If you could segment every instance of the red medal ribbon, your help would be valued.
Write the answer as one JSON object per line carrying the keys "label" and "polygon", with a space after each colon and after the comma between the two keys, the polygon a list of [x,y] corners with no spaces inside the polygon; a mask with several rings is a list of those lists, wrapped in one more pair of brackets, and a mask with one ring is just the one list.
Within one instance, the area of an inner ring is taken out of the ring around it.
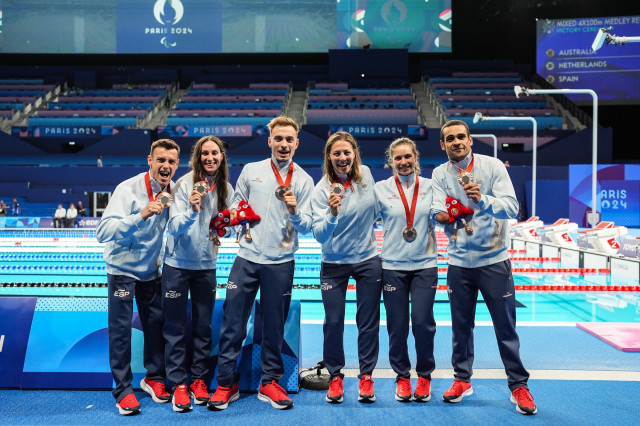
{"label": "red medal ribbon", "polygon": [[274,161],[270,161],[271,166],[277,181],[280,186],[283,186],[289,188],[291,182],[293,170],[294,170],[294,166],[293,161],[291,163],[289,167],[289,169],[287,173],[286,181],[283,182],[282,178],[279,172],[279,171],[273,162]]}
{"label": "red medal ribbon", "polygon": [[[345,191],[351,187],[351,178],[349,175],[343,185],[342,181],[342,180],[338,174],[335,170],[333,170],[334,176],[334,177],[338,183],[342,184]],[[351,189],[353,193],[353,188],[351,188]],[[343,198],[344,196],[340,197]]]}
{"label": "red medal ribbon", "polygon": [[[336,178],[339,183],[342,184],[345,191],[344,193],[346,193],[346,190],[350,188],[352,188],[351,189],[353,193],[353,189],[351,186],[351,177],[348,177],[344,183],[343,185],[341,178],[338,175]],[[342,194],[341,199],[345,197]]]}
{"label": "red medal ribbon", "polygon": [[211,192],[216,186],[217,182],[214,181],[213,185],[209,186],[209,185],[206,179],[203,179],[202,183],[203,182],[207,183],[207,184],[209,187],[208,192]]}
{"label": "red medal ribbon", "polygon": [[407,225],[408,229],[413,227],[413,221],[415,213],[418,195],[419,183],[419,179],[417,175],[415,176],[415,180],[413,196],[411,205],[411,209],[409,209],[408,203],[401,184],[399,179],[397,175],[395,175],[395,182],[397,187],[405,210]]}
{"label": "red medal ribbon", "polygon": [[[473,167],[474,163],[474,157],[472,153],[472,159],[469,165],[463,172],[470,173]],[[460,167],[456,164],[452,162],[451,162],[458,170],[458,175],[461,175],[463,171],[461,167]]]}
{"label": "red medal ribbon", "polygon": [[[351,177],[348,177],[346,181],[343,186],[344,186],[345,191],[350,188],[351,184]],[[353,192],[353,189],[352,190]]]}
{"label": "red medal ribbon", "polygon": [[[151,185],[150,174],[148,171],[145,177],[145,182],[148,195],[150,201],[156,201],[157,197],[157,194],[154,198],[153,193],[152,187]],[[170,183],[168,186],[167,184],[167,188],[166,192],[171,193]]]}

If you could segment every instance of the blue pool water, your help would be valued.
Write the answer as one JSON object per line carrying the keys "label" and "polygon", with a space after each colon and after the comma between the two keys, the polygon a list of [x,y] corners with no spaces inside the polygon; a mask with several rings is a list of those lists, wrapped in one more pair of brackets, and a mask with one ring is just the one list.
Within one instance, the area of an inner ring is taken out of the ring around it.
{"label": "blue pool water", "polygon": [[[94,232],[83,230],[44,231],[30,230],[0,230],[0,296],[107,297],[106,276],[101,247],[96,241]],[[518,322],[635,322],[640,321],[640,295],[633,292],[591,291],[586,292],[548,291],[534,291],[516,291]],[[324,317],[319,279],[320,267],[320,247],[311,238],[303,238],[296,259],[293,298],[302,301],[302,321],[321,322]],[[586,285],[607,286],[611,284],[609,274],[598,274],[534,273],[514,273],[515,285],[533,286],[573,286]],[[224,299],[225,290],[223,286],[226,282],[235,256],[235,242],[226,240],[219,255],[217,279],[218,283],[217,298]],[[451,321],[446,291],[442,289],[437,292],[434,310],[437,321]],[[560,266],[553,259],[544,263],[513,259],[513,268],[554,268]],[[355,320],[355,288],[347,291],[346,319]],[[486,308],[480,297],[476,317],[476,321],[491,321]],[[446,270],[439,271],[439,285],[446,285]],[[447,268],[446,258],[439,262],[439,268]],[[384,306],[381,302],[382,321],[386,319]]]}

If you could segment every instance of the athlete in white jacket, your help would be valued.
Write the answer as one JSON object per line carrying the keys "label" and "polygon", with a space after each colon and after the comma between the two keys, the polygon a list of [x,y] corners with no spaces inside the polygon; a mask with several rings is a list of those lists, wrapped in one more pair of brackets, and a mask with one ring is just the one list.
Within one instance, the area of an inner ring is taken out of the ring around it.
{"label": "athlete in white jacket", "polygon": [[[444,394],[443,401],[456,403],[474,392],[470,382],[474,357],[473,334],[477,296],[480,291],[491,315],[500,353],[507,375],[509,388],[512,392],[511,401],[515,403],[517,411],[523,414],[536,414],[537,408],[527,386],[529,374],[522,364],[519,351],[520,344],[516,328],[515,289],[508,249],[509,239],[508,219],[515,218],[518,212],[518,204],[513,186],[504,164],[497,159],[472,153],[471,148],[473,142],[467,124],[459,120],[453,120],[444,124],[441,131],[441,147],[447,153],[449,161],[437,167],[433,173],[433,198],[432,211],[437,221],[445,226],[445,231],[449,237],[449,263],[447,282],[452,318],[454,384]],[[448,223],[449,217],[446,205],[446,197],[453,197],[475,213],[466,219],[472,233],[457,231],[457,239],[452,238],[456,228]]]}
{"label": "athlete in white jacket", "polygon": [[166,402],[172,398],[165,388],[164,340],[162,334],[163,324],[161,298],[160,255],[165,229],[169,216],[165,201],[172,188],[171,180],[179,165],[179,146],[171,140],[162,139],[153,143],[148,157],[149,171],[128,179],[117,186],[96,230],[97,241],[105,244],[104,256],[108,282],[108,323],[110,364],[115,383],[114,395],[120,414],[125,415],[140,413],[140,406],[133,393],[131,363],[131,345],[133,302],[135,296],[144,337],[144,364],[147,371],[146,377],[141,381],[141,387],[151,393],[155,402]]}
{"label": "athlete in white jacket", "polygon": [[251,226],[251,240],[247,239],[246,230],[242,229],[240,236],[240,249],[230,272],[226,292],[223,322],[220,333],[217,382],[218,387],[208,404],[212,410],[226,409],[230,403],[239,398],[236,370],[236,364],[246,333],[247,321],[259,289],[263,326],[262,330],[261,355],[262,378],[258,398],[278,409],[289,409],[294,404],[277,382],[284,376],[284,367],[281,355],[281,350],[284,338],[284,327],[290,305],[294,271],[294,254],[298,247],[298,233],[308,233],[311,229],[311,213],[310,198],[314,180],[292,160],[298,144],[298,125],[288,117],[281,116],[272,120],[268,125],[270,132],[268,143],[271,148],[271,158],[246,165],[238,178],[233,203],[234,207],[241,200],[247,201],[261,220]]}
{"label": "athlete in white jacket", "polygon": [[[409,402],[413,399],[420,402],[428,402],[431,397],[430,389],[431,373],[435,370],[434,341],[436,326],[433,309],[438,280],[437,271],[437,251],[434,228],[431,216],[432,191],[431,180],[420,176],[419,154],[414,142],[407,138],[399,138],[392,142],[386,153],[388,163],[395,173],[391,178],[375,183],[375,193],[383,224],[382,266],[383,270],[383,292],[389,339],[389,358],[391,366],[397,376],[395,399],[401,402]],[[413,394],[410,379],[411,365],[407,343],[410,319],[415,340],[417,385]]]}
{"label": "athlete in white jacket", "polygon": [[343,399],[343,375],[341,371],[345,364],[343,341],[346,295],[349,277],[353,277],[356,282],[356,290],[359,369],[359,402],[375,402],[372,374],[378,360],[381,283],[381,263],[378,254],[373,226],[377,216],[373,178],[368,167],[362,165],[357,144],[352,135],[346,132],[336,132],[328,138],[325,148],[323,177],[314,188],[312,203],[314,236],[322,245],[322,260],[320,276],[323,305],[325,311],[323,353],[324,362],[331,376],[330,386],[325,400],[330,403],[341,403]]}
{"label": "athlete in white jacket", "polygon": [[[216,291],[216,264],[218,256],[217,240],[211,240],[209,235],[210,221],[221,211],[231,206],[233,189],[228,180],[227,159],[222,141],[214,136],[205,136],[198,140],[193,148],[191,159],[192,170],[177,182],[175,198],[170,211],[171,217],[168,224],[168,238],[165,252],[162,282],[162,292],[164,323],[163,333],[166,343],[166,360],[167,379],[173,383],[173,410],[179,412],[191,410],[190,395],[196,405],[205,405],[209,400],[208,386],[210,382],[210,354],[212,343],[212,329],[211,320],[214,308]],[[191,318],[187,317],[189,294],[191,301]],[[185,325],[191,322],[191,332],[189,336]],[[190,373],[191,383],[187,387],[187,373]],[[188,357],[187,348],[192,350]]]}

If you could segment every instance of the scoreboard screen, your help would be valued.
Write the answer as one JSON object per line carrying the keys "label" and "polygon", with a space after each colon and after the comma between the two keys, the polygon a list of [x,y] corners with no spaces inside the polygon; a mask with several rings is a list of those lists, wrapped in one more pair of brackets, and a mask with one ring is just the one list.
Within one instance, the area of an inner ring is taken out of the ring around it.
{"label": "scoreboard screen", "polygon": [[0,0],[0,53],[88,54],[209,53],[327,52],[331,49],[406,49],[411,52],[451,52],[451,0],[294,0],[95,0]]}
{"label": "scoreboard screen", "polygon": [[[536,72],[548,82],[559,89],[592,89],[597,93],[599,102],[612,105],[627,104],[640,104],[640,43],[604,44],[595,51],[592,46],[601,28],[610,29],[608,33],[619,36],[634,37],[640,36],[640,16],[561,19],[537,19]],[[591,97],[587,94],[570,94],[569,98],[581,104],[591,104]]]}

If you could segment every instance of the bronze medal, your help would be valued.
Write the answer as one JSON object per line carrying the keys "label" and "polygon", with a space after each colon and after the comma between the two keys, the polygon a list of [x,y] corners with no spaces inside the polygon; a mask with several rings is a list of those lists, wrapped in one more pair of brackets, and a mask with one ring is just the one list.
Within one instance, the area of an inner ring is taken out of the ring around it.
{"label": "bronze medal", "polygon": [[473,175],[469,172],[463,171],[458,177],[458,182],[463,186],[465,185],[473,182]]}
{"label": "bronze medal", "polygon": [[280,186],[276,189],[275,194],[276,198],[279,200],[283,201],[284,199],[284,195],[289,189],[288,187],[284,186]]}
{"label": "bronze medal", "polygon": [[417,235],[417,230],[413,227],[405,227],[403,230],[403,236],[404,240],[408,242],[412,242],[416,239]]}
{"label": "bronze medal", "polygon": [[161,192],[160,192],[156,198],[156,200],[160,202],[163,206],[164,207],[168,207],[172,204],[173,200],[172,196],[169,192],[163,191]]}
{"label": "bronze medal", "polygon": [[344,197],[345,191],[345,189],[343,185],[339,183],[336,182],[336,183],[331,184],[331,192],[332,194],[336,194],[341,197]]}
{"label": "bronze medal", "polygon": [[196,182],[193,186],[193,190],[195,190],[201,197],[205,196],[209,188],[208,182],[204,181],[199,181],[201,182]]}

